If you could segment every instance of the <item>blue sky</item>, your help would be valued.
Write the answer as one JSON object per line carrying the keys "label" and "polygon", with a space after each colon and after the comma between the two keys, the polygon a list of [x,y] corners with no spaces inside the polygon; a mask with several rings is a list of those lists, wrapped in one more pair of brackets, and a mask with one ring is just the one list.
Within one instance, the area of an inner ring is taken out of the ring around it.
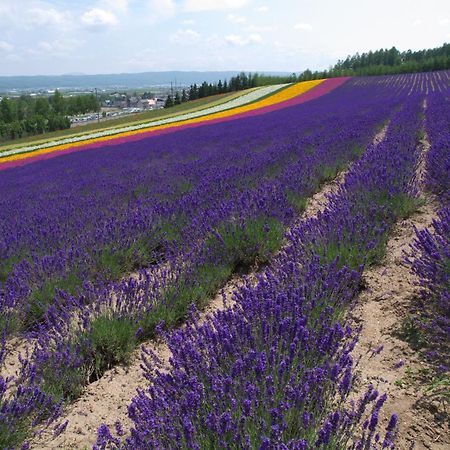
{"label": "blue sky", "polygon": [[434,47],[450,41],[450,2],[446,0],[297,0],[23,0],[0,0],[0,75],[22,75],[80,73],[110,73],[167,70],[194,70],[301,71],[307,68],[322,70],[348,54],[395,45],[400,50]]}

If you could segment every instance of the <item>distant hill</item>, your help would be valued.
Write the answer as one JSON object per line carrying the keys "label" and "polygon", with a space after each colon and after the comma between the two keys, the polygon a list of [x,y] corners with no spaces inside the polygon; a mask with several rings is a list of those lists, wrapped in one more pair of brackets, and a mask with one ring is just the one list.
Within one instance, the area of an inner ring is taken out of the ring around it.
{"label": "distant hill", "polygon": [[[51,89],[88,89],[97,88],[101,89],[114,88],[142,88],[160,85],[168,85],[172,82],[179,84],[188,85],[196,83],[200,84],[205,81],[211,83],[221,80],[229,79],[233,76],[237,75],[240,71],[213,71],[209,72],[193,71],[165,71],[161,72],[128,73],[118,74],[102,74],[94,75],[70,74],[55,76],[0,76],[0,92],[4,92],[14,90],[24,91],[28,90]],[[268,72],[266,74],[287,75],[285,72]]]}

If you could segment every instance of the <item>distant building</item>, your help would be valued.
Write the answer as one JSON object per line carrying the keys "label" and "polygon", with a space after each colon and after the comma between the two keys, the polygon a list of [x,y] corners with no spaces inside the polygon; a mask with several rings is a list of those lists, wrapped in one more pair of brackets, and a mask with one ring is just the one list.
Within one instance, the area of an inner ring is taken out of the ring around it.
{"label": "distant building", "polygon": [[139,103],[139,104],[142,109],[155,109],[157,104],[156,99],[141,99]]}
{"label": "distant building", "polygon": [[161,98],[157,98],[155,99],[156,101],[156,108],[163,108],[165,104],[165,99]]}

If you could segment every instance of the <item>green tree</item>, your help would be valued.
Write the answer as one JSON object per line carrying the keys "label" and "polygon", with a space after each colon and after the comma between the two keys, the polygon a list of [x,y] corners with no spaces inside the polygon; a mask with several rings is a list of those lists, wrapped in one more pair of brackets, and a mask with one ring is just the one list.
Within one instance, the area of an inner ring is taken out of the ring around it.
{"label": "green tree", "polygon": [[36,115],[40,115],[44,117],[48,116],[48,115],[50,111],[50,107],[49,102],[47,98],[46,98],[41,97],[36,100],[34,107],[34,112]]}
{"label": "green tree", "polygon": [[0,120],[6,123],[10,123],[14,121],[15,117],[13,105],[12,101],[5,97],[1,100],[0,107]]}
{"label": "green tree", "polygon": [[61,93],[57,90],[56,89],[54,94],[49,100],[53,110],[56,114],[64,114],[66,109],[65,100]]}
{"label": "green tree", "polygon": [[167,108],[174,106],[174,102],[172,96],[169,94],[166,99],[164,107]]}

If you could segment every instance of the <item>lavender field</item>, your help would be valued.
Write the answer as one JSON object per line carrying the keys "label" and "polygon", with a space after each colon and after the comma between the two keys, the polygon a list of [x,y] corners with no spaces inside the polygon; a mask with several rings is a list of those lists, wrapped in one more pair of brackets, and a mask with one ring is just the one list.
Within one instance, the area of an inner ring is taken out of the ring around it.
{"label": "lavender field", "polygon": [[[386,423],[379,419],[387,395],[371,386],[360,399],[354,396],[355,373],[352,352],[358,342],[358,330],[347,318],[363,285],[364,270],[383,261],[387,241],[396,223],[413,214],[422,203],[416,172],[424,161],[426,187],[442,208],[432,230],[419,230],[408,263],[423,284],[422,305],[414,319],[426,340],[427,356],[441,374],[448,374],[450,302],[449,274],[450,72],[353,78],[319,99],[265,114],[67,155],[0,172],[0,299],[1,307],[0,448],[41,448],[34,439],[44,427],[58,435],[65,434],[67,408],[83,396],[84,389],[114,367],[128,365],[135,349],[142,345],[142,385],[127,407],[131,426],[103,424],[91,438],[95,449],[296,449],[395,448],[398,418],[394,413]],[[206,317],[201,313],[232,277],[243,280],[227,307]],[[328,198],[325,209],[311,218],[303,214],[312,196],[345,172],[345,178]],[[162,338],[172,354],[168,366],[144,344]],[[431,146],[425,155],[420,142],[426,137]]]}

